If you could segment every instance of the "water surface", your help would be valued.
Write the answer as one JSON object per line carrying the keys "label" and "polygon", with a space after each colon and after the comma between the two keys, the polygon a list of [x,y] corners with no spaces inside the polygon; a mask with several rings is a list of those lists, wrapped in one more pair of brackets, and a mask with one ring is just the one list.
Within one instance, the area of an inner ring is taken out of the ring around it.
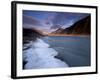
{"label": "water surface", "polygon": [[51,46],[49,47],[51,47],[57,51],[59,53],[56,57],[67,63],[70,67],[74,67],[85,66],[90,66],[90,55],[91,57],[90,50],[90,37],[88,36],[50,36],[48,37],[44,37],[43,40]]}

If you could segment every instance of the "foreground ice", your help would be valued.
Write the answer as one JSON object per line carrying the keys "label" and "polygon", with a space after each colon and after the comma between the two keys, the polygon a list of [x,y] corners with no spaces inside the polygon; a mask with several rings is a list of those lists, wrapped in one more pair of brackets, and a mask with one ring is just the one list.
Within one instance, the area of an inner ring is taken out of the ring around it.
{"label": "foreground ice", "polygon": [[35,42],[31,42],[28,44],[23,46],[26,47],[24,46],[28,47],[26,46],[30,46],[32,47],[28,49],[23,51],[23,61],[27,62],[24,67],[24,69],[34,69],[39,68],[37,69],[42,68],[51,68],[64,67],[68,67],[68,64],[67,64],[59,59],[55,58],[56,55],[58,55],[57,51],[52,48],[50,48],[50,45],[46,43],[41,39],[37,39],[37,41]]}

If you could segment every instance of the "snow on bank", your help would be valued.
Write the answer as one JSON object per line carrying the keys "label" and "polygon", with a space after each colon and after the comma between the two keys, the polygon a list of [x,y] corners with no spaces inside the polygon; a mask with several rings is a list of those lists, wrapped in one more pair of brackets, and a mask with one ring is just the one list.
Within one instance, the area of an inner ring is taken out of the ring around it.
{"label": "snow on bank", "polygon": [[43,68],[51,68],[64,67],[68,67],[68,64],[67,64],[59,59],[55,58],[56,55],[58,55],[57,51],[52,48],[50,48],[50,45],[46,43],[41,39],[37,39],[37,41],[35,42],[31,42],[28,44],[23,46],[27,46],[25,47],[30,46],[32,47],[28,49],[23,51],[23,61],[27,62],[24,67],[24,69],[35,69],[38,68],[36,69]]}

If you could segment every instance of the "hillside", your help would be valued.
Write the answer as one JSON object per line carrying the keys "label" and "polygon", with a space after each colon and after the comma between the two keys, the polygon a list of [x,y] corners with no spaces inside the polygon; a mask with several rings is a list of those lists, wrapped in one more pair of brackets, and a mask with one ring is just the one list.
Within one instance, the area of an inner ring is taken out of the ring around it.
{"label": "hillside", "polygon": [[90,32],[91,28],[90,27],[91,25],[90,24],[91,18],[90,20],[90,16],[85,17],[87,18],[82,19],[79,21],[78,21],[71,26],[67,28],[64,29],[60,28],[55,31],[51,33],[51,35],[53,34],[57,35],[55,34],[70,34],[83,35],[90,35],[91,30]]}

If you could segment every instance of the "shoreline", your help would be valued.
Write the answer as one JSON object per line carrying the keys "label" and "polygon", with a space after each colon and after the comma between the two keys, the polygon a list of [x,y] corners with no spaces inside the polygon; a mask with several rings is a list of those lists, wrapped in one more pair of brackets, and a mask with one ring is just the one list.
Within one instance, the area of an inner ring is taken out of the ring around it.
{"label": "shoreline", "polygon": [[72,34],[49,34],[46,36],[75,36],[86,37],[90,37],[92,35],[84,35]]}

